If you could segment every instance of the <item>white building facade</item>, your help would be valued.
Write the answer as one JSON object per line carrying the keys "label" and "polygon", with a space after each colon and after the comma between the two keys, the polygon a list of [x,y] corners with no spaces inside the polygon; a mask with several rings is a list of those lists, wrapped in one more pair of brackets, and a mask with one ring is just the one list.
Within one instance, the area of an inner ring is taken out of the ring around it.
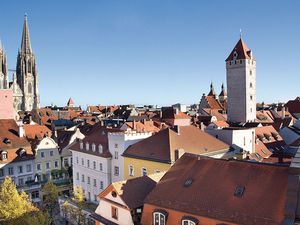
{"label": "white building facade", "polygon": [[128,131],[121,132],[117,132],[109,133],[108,136],[109,149],[112,155],[111,165],[112,177],[112,181],[110,182],[115,182],[120,181],[125,179],[124,168],[124,158],[122,155],[127,148],[131,145],[136,143],[141,140],[142,140],[151,136],[153,134],[150,132],[137,132],[132,130],[128,130]]}

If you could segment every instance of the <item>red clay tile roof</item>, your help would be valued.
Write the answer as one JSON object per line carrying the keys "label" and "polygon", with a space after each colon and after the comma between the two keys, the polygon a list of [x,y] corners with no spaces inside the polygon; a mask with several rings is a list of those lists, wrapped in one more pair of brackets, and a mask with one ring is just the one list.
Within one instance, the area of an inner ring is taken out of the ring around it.
{"label": "red clay tile roof", "polygon": [[223,108],[219,101],[212,96],[205,96],[205,100],[206,100],[208,104],[210,109],[218,110],[222,110]]}
{"label": "red clay tile roof", "polygon": [[50,137],[51,137],[52,133],[50,129],[47,127],[43,125],[36,124],[32,125],[28,124],[24,124],[23,127],[25,131],[25,136],[29,139],[33,139],[38,138],[36,139],[41,139],[47,135]]}
{"label": "red clay tile roof", "polygon": [[[0,119],[0,151],[7,151],[8,159],[4,161],[3,162],[3,163],[7,163],[12,161],[23,160],[32,159],[33,157],[33,153],[30,144],[27,140],[26,137],[19,137],[19,128],[16,122],[12,119]],[[18,154],[19,150],[22,149],[22,148],[26,150],[26,156],[24,157],[19,157]],[[9,142],[5,141],[9,140]],[[2,163],[1,159],[0,163]]]}
{"label": "red clay tile roof", "polygon": [[218,151],[228,150],[230,148],[227,144],[204,132],[194,126],[181,126],[179,129],[179,134],[171,128],[164,129],[150,137],[142,140],[130,146],[126,150],[123,155],[126,157],[130,157],[156,161],[167,163],[171,163],[171,155],[173,155],[175,150],[182,149],[186,152],[189,152],[197,154],[209,154]]}
{"label": "red clay tile roof", "polygon": [[127,122],[125,123],[130,129],[135,130],[138,132],[151,132],[155,133],[159,131],[160,129],[153,124],[155,123],[151,120],[149,121],[143,120],[145,121],[141,121]]}
{"label": "red clay tile roof", "polygon": [[160,173],[148,175],[123,181],[115,182],[111,184],[108,188],[101,193],[99,194],[100,198],[105,198],[106,195],[111,193],[112,191],[116,191],[116,192],[130,209],[135,209],[140,207],[143,206],[144,201],[148,194],[153,190],[157,183],[162,177],[165,173],[164,172],[160,172]]}
{"label": "red clay tile roof", "polygon": [[[153,205],[158,208],[160,207],[200,216],[212,218],[230,223],[248,225],[258,224],[261,225],[278,225],[283,223],[288,185],[288,174],[289,167],[277,166],[270,164],[253,163],[244,161],[230,161],[205,157],[201,157],[191,154],[186,153],[178,160],[164,176],[146,199],[145,203]],[[245,188],[241,197],[235,197],[235,192],[238,187]],[[185,183],[190,180],[192,184],[186,188]]]}
{"label": "red clay tile roof", "polygon": [[250,50],[245,43],[241,37],[239,40],[232,51],[228,57],[225,61],[231,61],[236,59],[234,59],[234,55],[235,51],[237,53],[237,57],[236,60],[243,59],[251,59],[250,54]]}

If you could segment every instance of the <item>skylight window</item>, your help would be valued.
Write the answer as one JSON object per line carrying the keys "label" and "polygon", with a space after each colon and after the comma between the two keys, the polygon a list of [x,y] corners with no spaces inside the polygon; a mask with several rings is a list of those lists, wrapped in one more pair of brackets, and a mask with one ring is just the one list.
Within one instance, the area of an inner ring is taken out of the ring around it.
{"label": "skylight window", "polygon": [[189,178],[185,181],[184,186],[185,187],[190,187],[192,185],[193,181],[193,179],[191,178]]}
{"label": "skylight window", "polygon": [[243,186],[237,186],[234,192],[234,196],[242,198],[241,197],[243,196],[245,189],[245,187]]}

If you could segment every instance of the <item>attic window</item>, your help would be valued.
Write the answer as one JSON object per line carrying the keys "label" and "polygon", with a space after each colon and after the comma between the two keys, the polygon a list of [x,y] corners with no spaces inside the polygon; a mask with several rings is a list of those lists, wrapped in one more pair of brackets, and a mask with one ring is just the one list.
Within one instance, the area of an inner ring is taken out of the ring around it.
{"label": "attic window", "polygon": [[4,138],[3,142],[6,144],[11,144],[11,140],[7,138]]}
{"label": "attic window", "polygon": [[245,187],[243,186],[237,186],[234,192],[234,196],[241,198],[243,196],[245,189]]}
{"label": "attic window", "polygon": [[89,149],[89,144],[90,143],[86,142],[86,148],[87,152]]}
{"label": "attic window", "polygon": [[117,193],[114,191],[113,190],[111,194],[114,198],[117,197]]}
{"label": "attic window", "polygon": [[4,150],[1,154],[1,160],[4,160],[2,161],[7,160],[7,152],[5,151]]}
{"label": "attic window", "polygon": [[26,150],[22,148],[21,150],[20,148],[19,155],[21,157],[25,155],[26,155]]}
{"label": "attic window", "polygon": [[102,152],[103,154],[103,148],[101,144],[100,143],[98,147],[100,155]]}
{"label": "attic window", "polygon": [[191,178],[189,178],[185,181],[184,186],[185,187],[190,187],[192,185],[193,181],[193,179]]}
{"label": "attic window", "polygon": [[96,148],[96,146],[93,142],[92,147],[92,151],[95,152]]}
{"label": "attic window", "polygon": [[80,148],[82,151],[83,147],[83,143],[80,139]]}

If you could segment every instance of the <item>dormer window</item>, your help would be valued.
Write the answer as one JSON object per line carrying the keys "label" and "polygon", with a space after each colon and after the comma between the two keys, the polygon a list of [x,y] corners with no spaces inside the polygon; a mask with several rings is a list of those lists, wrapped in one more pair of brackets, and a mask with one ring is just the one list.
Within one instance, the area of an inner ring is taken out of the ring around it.
{"label": "dormer window", "polygon": [[103,153],[103,146],[100,144],[99,143],[98,149],[100,154]]}
{"label": "dormer window", "polygon": [[86,147],[85,145],[87,152],[89,149],[89,144],[90,143],[86,142]]}
{"label": "dormer window", "polygon": [[5,161],[6,159],[7,161],[7,152],[6,151],[2,151],[1,154],[1,160]]}
{"label": "dormer window", "polygon": [[21,150],[20,148],[19,155],[21,157],[22,157],[26,155],[26,150],[22,148]]}
{"label": "dormer window", "polygon": [[80,148],[82,151],[83,147],[83,143],[81,139],[80,141]]}
{"label": "dormer window", "polygon": [[153,214],[153,225],[166,225],[167,218],[168,214],[166,211],[158,209],[156,209]]}
{"label": "dormer window", "polygon": [[93,142],[92,147],[92,151],[95,152],[96,148],[96,146]]}
{"label": "dormer window", "polygon": [[190,216],[184,216],[182,219],[181,225],[197,225],[199,221],[195,218]]}
{"label": "dormer window", "polygon": [[234,50],[233,56],[234,60],[236,60],[238,56],[237,52],[235,51]]}
{"label": "dormer window", "polygon": [[3,142],[6,144],[11,144],[11,140],[7,138],[4,138]]}

